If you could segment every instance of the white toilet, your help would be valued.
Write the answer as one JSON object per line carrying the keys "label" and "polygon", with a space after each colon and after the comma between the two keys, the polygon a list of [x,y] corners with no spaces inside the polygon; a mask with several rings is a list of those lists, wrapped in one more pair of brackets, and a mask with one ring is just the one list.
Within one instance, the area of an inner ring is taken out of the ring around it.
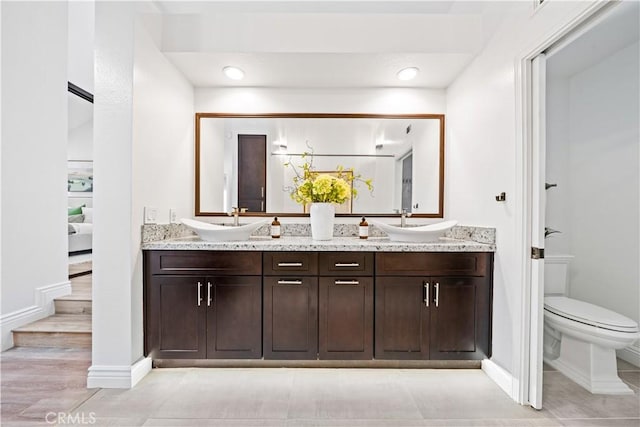
{"label": "white toilet", "polygon": [[640,338],[638,324],[633,320],[605,308],[567,297],[567,281],[568,269],[572,256],[546,256],[545,262],[544,335],[544,361],[568,377],[594,394],[633,394],[633,392],[617,375],[616,349],[625,348]]}

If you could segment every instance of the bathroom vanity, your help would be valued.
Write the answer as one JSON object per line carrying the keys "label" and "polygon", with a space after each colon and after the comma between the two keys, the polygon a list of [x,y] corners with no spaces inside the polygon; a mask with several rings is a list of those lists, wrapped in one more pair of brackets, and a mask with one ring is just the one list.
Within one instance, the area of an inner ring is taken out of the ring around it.
{"label": "bathroom vanity", "polygon": [[358,366],[358,361],[477,360],[491,356],[491,340],[493,245],[450,239],[442,243],[397,243],[382,239],[371,239],[363,242],[353,238],[339,238],[326,242],[315,242],[308,238],[288,238],[279,239],[258,238],[245,242],[212,243],[193,238],[177,239],[144,244],[144,307],[145,354],[155,360],[173,360],[180,367],[179,360],[216,360],[261,359],[254,362],[283,361],[349,361],[349,366]]}

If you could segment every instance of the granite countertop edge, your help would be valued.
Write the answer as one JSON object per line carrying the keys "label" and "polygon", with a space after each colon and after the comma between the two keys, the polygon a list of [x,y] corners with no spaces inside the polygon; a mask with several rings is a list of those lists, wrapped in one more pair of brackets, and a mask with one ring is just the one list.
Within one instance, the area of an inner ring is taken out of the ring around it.
{"label": "granite countertop edge", "polygon": [[395,252],[496,252],[495,244],[480,243],[475,241],[449,238],[442,238],[437,242],[400,242],[392,241],[385,237],[377,237],[366,239],[361,239],[353,237],[335,237],[331,240],[325,241],[315,241],[308,237],[293,237],[285,236],[279,239],[274,239],[270,237],[252,236],[248,241],[224,242],[212,242],[204,241],[196,236],[191,236],[150,242],[142,244],[142,250],[214,250],[237,251],[332,251]]}

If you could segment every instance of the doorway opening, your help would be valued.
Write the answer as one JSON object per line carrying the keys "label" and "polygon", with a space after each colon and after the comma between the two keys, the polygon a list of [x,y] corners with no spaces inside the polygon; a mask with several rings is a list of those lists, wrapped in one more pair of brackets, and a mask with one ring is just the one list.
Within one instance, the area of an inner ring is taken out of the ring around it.
{"label": "doorway opening", "polygon": [[[590,19],[531,60],[528,79],[531,94],[528,144],[530,156],[527,160],[529,196],[525,198],[525,214],[529,221],[528,241],[535,250],[526,270],[529,284],[530,309],[527,400],[536,408],[542,408],[545,378],[561,374],[544,372],[543,361],[553,364],[554,356],[567,361],[551,344],[563,345],[551,326],[551,301],[544,298],[552,293],[569,301],[580,301],[622,315],[637,325],[639,314],[637,309],[639,274],[636,261],[640,255],[638,238],[640,221],[639,196],[639,110],[638,105],[639,57],[639,4],[627,2],[593,11]],[[597,385],[594,376],[575,368],[562,372],[586,390],[588,399],[595,393],[607,393],[606,389]],[[618,351],[623,366],[640,366],[640,349],[638,342]],[[572,259],[560,284],[552,274],[557,271],[556,259]],[[639,384],[623,380],[623,382],[637,393]],[[605,222],[612,227],[597,227]],[[571,345],[565,343],[565,354]],[[594,367],[595,359],[587,363]]]}

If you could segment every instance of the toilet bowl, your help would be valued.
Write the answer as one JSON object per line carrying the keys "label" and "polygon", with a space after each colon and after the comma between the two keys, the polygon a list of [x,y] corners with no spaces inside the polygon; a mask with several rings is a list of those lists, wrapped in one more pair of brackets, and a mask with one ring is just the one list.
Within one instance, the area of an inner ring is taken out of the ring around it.
{"label": "toilet bowl", "polygon": [[545,362],[594,394],[633,394],[633,392],[617,375],[616,349],[625,348],[640,338],[638,323],[620,314],[596,305],[570,298],[565,296],[568,265],[572,257],[550,257],[545,258],[544,338],[544,358]]}

